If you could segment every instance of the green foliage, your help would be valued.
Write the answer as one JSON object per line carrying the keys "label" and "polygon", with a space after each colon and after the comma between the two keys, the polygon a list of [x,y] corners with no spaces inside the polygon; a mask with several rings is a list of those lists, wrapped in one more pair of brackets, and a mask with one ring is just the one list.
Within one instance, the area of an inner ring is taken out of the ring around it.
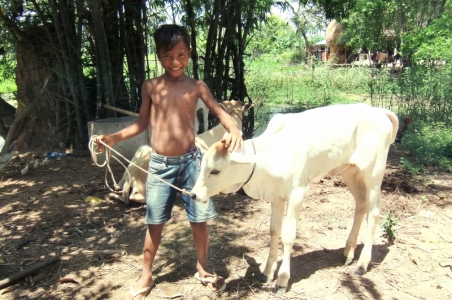
{"label": "green foliage", "polygon": [[345,29],[344,35],[341,40],[345,41],[347,45],[358,49],[365,46],[367,49],[382,50],[382,48],[387,46],[386,39],[383,33],[388,21],[386,17],[388,7],[390,7],[390,1],[382,0],[369,1],[363,0],[357,0],[353,10],[350,12],[348,17],[340,21],[344,25]]}
{"label": "green foliage", "polygon": [[426,175],[429,173],[428,172],[424,167],[424,166],[414,163],[410,162],[411,161],[405,158],[406,157],[401,157],[400,160],[398,167],[403,171],[409,174],[414,175]]}
{"label": "green foliage", "polygon": [[417,65],[405,68],[404,72],[396,73],[392,73],[387,69],[373,69],[369,83],[369,90],[372,105],[385,107],[396,111],[401,115],[409,117],[414,120],[430,123],[443,123],[447,126],[452,125],[452,89],[452,66],[447,65],[442,68],[437,68],[433,66]]}
{"label": "green foliage", "polygon": [[383,219],[381,223],[381,227],[384,229],[386,234],[389,239],[395,239],[397,233],[395,227],[396,226],[398,222],[397,219],[392,218],[392,217],[389,213],[385,213]]}
{"label": "green foliage", "polygon": [[277,16],[271,15],[262,26],[260,30],[252,37],[247,47],[248,50],[256,56],[264,53],[279,54],[286,52],[296,46],[296,41],[298,40],[295,35],[295,30],[283,20]]}
{"label": "green foliage", "polygon": [[413,28],[413,31],[405,33],[403,38],[404,42],[402,49],[403,53],[412,53],[411,59],[416,62],[422,60],[445,60],[450,62],[452,58],[452,53],[451,49],[452,41],[452,22],[450,21],[452,18],[452,0],[448,0],[445,6],[444,12],[439,19],[434,20],[431,24],[424,28]]}
{"label": "green foliage", "polygon": [[427,175],[426,167],[431,166],[446,170],[452,170],[452,114],[452,85],[452,67],[447,65],[442,68],[431,66],[417,65],[405,68],[404,72],[392,73],[385,69],[373,69],[369,86],[371,104],[391,109],[397,112],[399,116],[410,117],[412,121],[402,140],[402,145],[411,155],[410,159],[402,158],[399,164],[400,168],[408,173],[416,175]]}
{"label": "green foliage", "polygon": [[339,103],[352,102],[343,95],[353,93],[360,94],[364,94],[368,85],[369,75],[369,69],[365,68],[330,68],[322,64],[312,68],[311,65],[299,64],[291,64],[296,54],[292,52],[276,56],[268,55],[264,55],[259,58],[251,59],[244,64],[248,67],[246,75],[246,79],[247,91],[253,101],[257,101],[265,104],[278,104],[305,105],[311,107],[326,105],[333,103]]}
{"label": "green foliage", "polygon": [[15,62],[11,56],[6,55],[1,58],[0,59],[0,93],[11,92],[13,92],[17,90],[17,88],[15,82],[15,72],[14,74]]}
{"label": "green foliage", "polygon": [[[444,123],[437,123],[431,124],[419,121],[414,123],[411,129],[407,131],[402,141],[403,147],[412,154],[417,165],[438,167],[442,169],[451,170],[452,166],[452,128],[444,126]],[[411,170],[410,174],[420,173],[418,167],[410,167],[408,163],[400,161],[405,170]],[[419,172],[411,172],[416,170]]]}
{"label": "green foliage", "polygon": [[[432,21],[441,16],[444,9],[445,0],[375,0],[371,1],[363,0],[356,0],[344,18],[338,18],[339,22],[345,25],[345,35],[343,39],[351,46],[355,49],[363,47],[374,51],[397,47],[398,49],[402,43],[402,34],[405,42],[405,38],[413,34],[417,35],[419,31],[428,26]],[[402,54],[408,54],[406,47]]]}
{"label": "green foliage", "polygon": [[[338,19],[346,17],[353,9],[353,8],[359,0],[315,0],[311,2],[315,4],[318,6],[323,8],[325,12],[326,18],[330,19],[334,19],[334,18]],[[308,3],[308,1],[304,1],[304,2]]]}
{"label": "green foliage", "polygon": [[325,35],[321,35],[315,34],[317,35],[313,35],[308,38],[308,40],[311,45],[321,41],[325,40]]}

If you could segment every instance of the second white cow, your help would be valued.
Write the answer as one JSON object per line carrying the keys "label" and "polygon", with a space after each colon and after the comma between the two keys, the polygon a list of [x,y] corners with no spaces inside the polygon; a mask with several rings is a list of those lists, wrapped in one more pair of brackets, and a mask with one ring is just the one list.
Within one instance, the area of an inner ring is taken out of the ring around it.
{"label": "second white cow", "polygon": [[[139,203],[146,203],[146,185],[147,173],[146,173],[136,166],[137,165],[146,170],[148,169],[151,151],[151,147],[148,145],[144,145],[139,147],[126,170],[118,184],[120,189],[122,190],[122,194],[119,199],[128,204],[130,200]],[[220,124],[200,134],[195,137],[195,145],[199,148],[203,155],[212,144],[222,139],[227,130]],[[226,112],[232,116],[237,126],[241,130],[242,128],[242,123],[243,113],[249,110],[254,104],[245,104],[241,101],[230,100],[232,101],[224,101],[220,103]]]}
{"label": "second white cow", "polygon": [[[275,283],[267,285],[278,292],[285,292],[290,275],[290,257],[296,234],[297,223],[302,207],[302,200],[308,189],[308,185],[311,180],[326,173],[341,176],[354,198],[356,205],[353,225],[344,249],[347,265],[352,262],[357,244],[357,238],[365,214],[367,213],[369,224],[364,246],[357,264],[356,273],[364,274],[371,259],[371,252],[375,231],[378,223],[381,203],[381,186],[390,144],[394,142],[398,128],[398,117],[389,110],[371,107],[363,104],[353,105],[336,105],[314,109],[295,114],[276,115],[271,119],[265,132],[257,138],[245,141],[244,149],[240,152],[229,153],[220,143],[216,143],[209,148],[202,160],[200,176],[192,191],[196,201],[206,202],[207,198],[222,192],[229,193],[237,191],[242,187],[247,195],[253,198],[271,201],[270,250],[263,274],[268,283],[273,282],[273,275],[277,268],[277,255],[279,236],[283,244],[283,258]],[[287,211],[284,219],[285,207]]]}
{"label": "second white cow", "polygon": [[198,101],[196,109],[195,123],[194,128],[195,135],[197,135],[199,131],[199,122],[197,113],[200,109],[201,110],[203,119],[203,132],[207,131],[208,129],[208,119],[209,109],[201,99],[198,99]]}

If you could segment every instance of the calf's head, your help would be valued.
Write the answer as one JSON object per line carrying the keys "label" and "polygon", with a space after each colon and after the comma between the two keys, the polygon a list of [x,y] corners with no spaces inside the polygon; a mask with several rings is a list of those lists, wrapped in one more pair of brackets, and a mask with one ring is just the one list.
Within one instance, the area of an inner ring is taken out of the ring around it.
{"label": "calf's head", "polygon": [[246,182],[257,159],[256,155],[245,155],[244,151],[239,152],[235,151],[231,153],[229,151],[222,142],[216,142],[208,149],[203,158],[201,164],[201,169],[199,177],[191,193],[197,196],[192,199],[206,203],[209,197],[222,193],[232,193],[238,191],[245,182]]}

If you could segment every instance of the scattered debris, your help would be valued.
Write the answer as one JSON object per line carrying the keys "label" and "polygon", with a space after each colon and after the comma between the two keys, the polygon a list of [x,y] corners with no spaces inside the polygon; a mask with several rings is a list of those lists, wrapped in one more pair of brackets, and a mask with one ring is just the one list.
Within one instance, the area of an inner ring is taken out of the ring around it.
{"label": "scattered debris", "polygon": [[452,265],[452,261],[448,261],[446,262],[441,262],[438,264],[442,267],[451,267]]}
{"label": "scattered debris", "polygon": [[22,175],[24,175],[28,173],[29,171],[28,164],[27,164],[24,169],[21,170]]}
{"label": "scattered debris", "polygon": [[66,277],[64,278],[60,278],[58,281],[58,283],[72,283],[79,284],[75,279]]}
{"label": "scattered debris", "polygon": [[119,250],[119,249],[117,250],[84,250],[83,252],[87,255],[102,254],[111,255],[116,254],[125,255],[128,253],[124,250]]}
{"label": "scattered debris", "polygon": [[87,203],[93,204],[94,205],[98,205],[102,203],[104,201],[100,198],[95,196],[87,196],[84,201]]}

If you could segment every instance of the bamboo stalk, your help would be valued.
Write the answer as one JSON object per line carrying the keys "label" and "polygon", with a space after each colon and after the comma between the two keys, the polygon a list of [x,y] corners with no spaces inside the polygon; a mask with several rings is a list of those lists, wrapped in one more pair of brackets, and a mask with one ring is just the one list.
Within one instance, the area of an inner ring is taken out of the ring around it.
{"label": "bamboo stalk", "polygon": [[62,56],[62,59],[66,73],[66,79],[75,105],[77,128],[80,136],[82,140],[87,140],[86,134],[83,123],[81,109],[78,95],[75,82],[72,73],[73,69],[71,67],[71,59],[67,47],[67,43],[66,39],[69,39],[65,35],[64,28],[60,21],[60,16],[63,17],[63,16],[58,14],[58,10],[56,0],[50,0],[51,10],[52,8],[52,14],[60,51]]}

